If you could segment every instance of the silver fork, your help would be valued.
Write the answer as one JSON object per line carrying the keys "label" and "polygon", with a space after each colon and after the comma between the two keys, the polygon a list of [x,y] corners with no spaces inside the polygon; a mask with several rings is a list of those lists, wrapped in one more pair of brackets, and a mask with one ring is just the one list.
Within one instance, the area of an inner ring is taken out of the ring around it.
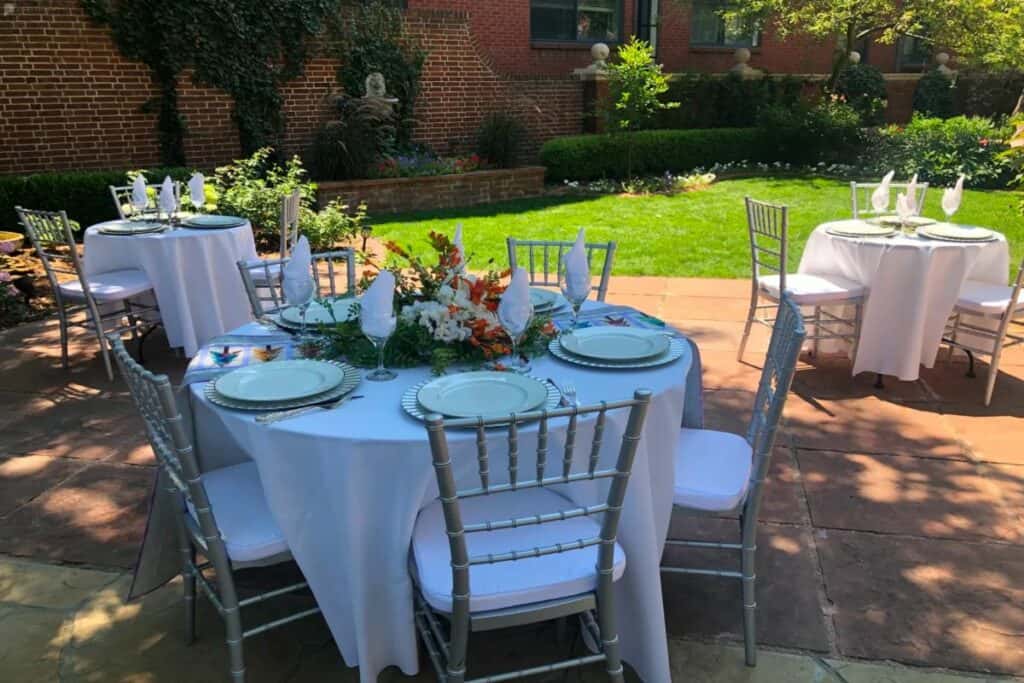
{"label": "silver fork", "polygon": [[255,418],[256,422],[262,424],[271,424],[286,419],[303,415],[320,410],[331,410],[339,407],[349,401],[363,398],[362,394],[353,396],[349,395],[329,402],[285,410],[268,413],[260,415]]}
{"label": "silver fork", "polygon": [[563,401],[567,406],[579,407],[580,403],[577,399],[577,394],[575,386],[570,383],[564,383],[562,387]]}

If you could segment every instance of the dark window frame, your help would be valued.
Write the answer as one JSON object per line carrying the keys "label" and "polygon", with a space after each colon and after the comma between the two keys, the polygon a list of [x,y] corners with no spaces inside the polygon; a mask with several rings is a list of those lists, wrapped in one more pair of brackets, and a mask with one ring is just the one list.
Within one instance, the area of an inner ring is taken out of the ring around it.
{"label": "dark window frame", "polygon": [[690,34],[690,48],[709,49],[733,50],[741,48],[757,49],[762,46],[762,29],[756,22],[752,22],[750,34],[748,39],[731,43],[726,41],[726,20],[716,13],[718,24],[718,36],[715,42],[695,39],[694,24],[698,5],[713,10],[722,10],[731,3],[721,0],[693,0],[690,6],[689,22]]}
{"label": "dark window frame", "polygon": [[[539,37],[533,34],[533,18],[534,0],[530,0],[529,6],[530,10],[530,33],[531,43],[541,45],[548,44],[563,45],[574,44],[582,46],[587,46],[602,42],[612,45],[622,44],[625,31],[625,0],[615,0],[615,15],[617,22],[617,35],[613,38],[603,38],[581,39],[575,36],[569,37]],[[580,2],[586,2],[586,0],[573,0],[573,14],[578,18],[580,10],[579,8]]]}

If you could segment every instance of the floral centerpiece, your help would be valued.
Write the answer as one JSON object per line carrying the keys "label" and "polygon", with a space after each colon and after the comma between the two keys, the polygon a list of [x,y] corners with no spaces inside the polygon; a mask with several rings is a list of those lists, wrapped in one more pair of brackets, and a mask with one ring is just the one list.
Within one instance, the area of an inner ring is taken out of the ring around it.
{"label": "floral centerpiece", "polygon": [[[453,362],[475,366],[500,359],[511,351],[511,339],[498,321],[497,308],[510,276],[508,271],[499,272],[491,267],[479,276],[468,272],[462,251],[444,234],[431,232],[428,239],[437,259],[429,263],[393,242],[386,242],[387,258],[383,264],[367,258],[368,267],[358,286],[363,291],[383,268],[392,271],[396,278],[395,303],[397,311],[397,326],[384,351],[388,367],[407,367],[428,364],[436,374],[442,374]],[[345,356],[352,364],[367,367],[374,366],[376,355],[371,343],[362,335],[357,319],[323,329],[327,342],[325,354],[329,357]],[[557,332],[549,317],[538,316],[532,320],[519,345],[520,352],[532,356],[543,354],[548,342]]]}

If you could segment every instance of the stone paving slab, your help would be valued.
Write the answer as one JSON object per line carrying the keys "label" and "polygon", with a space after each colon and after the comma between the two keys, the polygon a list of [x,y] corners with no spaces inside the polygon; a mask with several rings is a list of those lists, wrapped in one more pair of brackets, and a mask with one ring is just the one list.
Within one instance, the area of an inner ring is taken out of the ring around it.
{"label": "stone paving slab", "polygon": [[1018,543],[1024,541],[1022,527],[1011,502],[1004,497],[1002,489],[1006,487],[1012,496],[1019,483],[1012,480],[1001,485],[1001,480],[972,462],[903,456],[858,454],[799,450],[797,457],[813,525],[819,527],[968,540],[992,539]]}
{"label": "stone paving slab", "polygon": [[1018,674],[1024,672],[1024,570],[1021,547],[990,543],[975,543],[845,531],[819,531],[816,543],[820,554],[827,595],[834,604],[838,651],[845,656],[878,659],[995,673]]}

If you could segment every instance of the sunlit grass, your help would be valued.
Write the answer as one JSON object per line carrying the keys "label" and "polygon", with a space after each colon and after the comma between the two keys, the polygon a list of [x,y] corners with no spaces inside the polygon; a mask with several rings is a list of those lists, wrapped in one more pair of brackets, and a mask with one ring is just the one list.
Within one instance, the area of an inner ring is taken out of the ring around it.
{"label": "sunlit grass", "polygon": [[[745,195],[790,206],[791,268],[795,268],[809,233],[821,222],[850,216],[850,190],[847,182],[819,178],[767,177],[720,181],[705,190],[671,196],[548,197],[466,208],[396,216],[378,216],[374,222],[376,236],[395,240],[423,254],[427,248],[426,235],[431,229],[451,233],[457,221],[464,224],[465,244],[476,268],[483,268],[490,258],[503,265],[507,261],[504,242],[506,236],[540,239],[572,239],[580,227],[586,228],[588,241],[617,240],[619,245],[614,272],[620,275],[720,277],[748,277],[750,265],[743,202]],[[994,228],[1006,234],[1013,248],[1013,269],[1024,254],[1024,220],[1018,212],[1019,195],[1005,191],[968,191],[956,221]],[[939,189],[929,190],[924,214],[941,218]]]}

